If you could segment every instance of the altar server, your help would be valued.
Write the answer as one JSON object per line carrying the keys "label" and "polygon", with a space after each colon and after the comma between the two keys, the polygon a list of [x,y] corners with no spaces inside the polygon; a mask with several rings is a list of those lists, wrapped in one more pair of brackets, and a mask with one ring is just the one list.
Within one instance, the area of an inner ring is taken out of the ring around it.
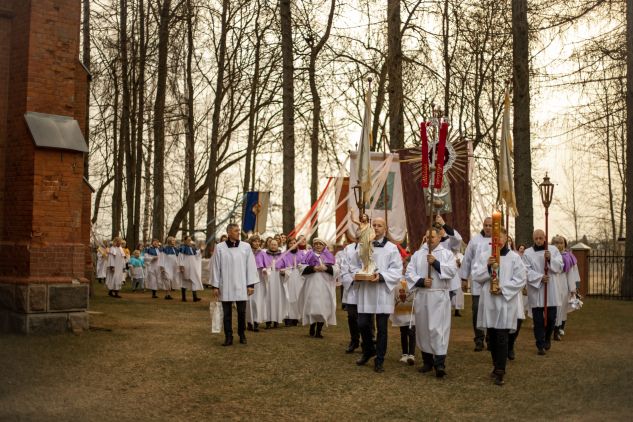
{"label": "altar server", "polygon": [[[374,371],[379,373],[385,371],[383,365],[387,349],[388,318],[394,311],[393,291],[401,279],[403,269],[401,256],[396,245],[388,241],[386,236],[387,228],[384,218],[373,218],[372,225],[375,235],[373,242],[373,252],[371,257],[376,269],[372,280],[359,282],[357,294],[358,318],[359,328],[361,333],[363,354],[361,358],[357,361],[357,365],[365,365],[375,355]],[[355,274],[359,272],[362,267],[358,249],[354,259]],[[372,337],[372,330],[371,323],[373,314],[375,316],[377,331],[377,336],[375,346]]]}
{"label": "altar server", "polygon": [[121,239],[117,237],[114,238],[112,246],[108,250],[106,281],[106,285],[109,291],[108,295],[117,298],[121,298],[118,291],[121,289],[125,276],[124,272],[126,261],[125,254],[121,246]]}
{"label": "altar server", "polygon": [[[249,331],[259,332],[259,323],[267,321],[266,291],[266,287],[265,283],[261,282],[253,285],[254,293],[249,296],[246,311],[247,322]],[[264,264],[263,257],[266,251],[261,248],[261,238],[257,235],[253,235],[248,239],[254,256],[259,280],[263,282],[262,268],[263,270]]]}
{"label": "altar server", "polygon": [[336,325],[336,302],[335,261],[334,257],[328,249],[325,241],[315,238],[312,242],[312,249],[307,254],[300,268],[305,281],[304,285],[299,297],[299,305],[302,316],[302,325],[310,325],[309,336],[316,338],[323,338],[322,329],[324,325]]}
{"label": "altar server", "polygon": [[422,352],[423,365],[419,372],[425,373],[435,369],[436,377],[441,378],[446,375],[445,364],[450,334],[451,318],[451,306],[449,293],[452,279],[458,271],[453,253],[441,246],[439,232],[435,227],[426,232],[430,245],[430,253],[428,243],[424,243],[418,251],[416,251],[407,267],[406,278],[409,287],[417,289],[414,301],[414,306],[417,343]]}
{"label": "altar server", "polygon": [[297,240],[291,237],[287,241],[287,251],[282,255],[280,266],[283,279],[283,286],[288,300],[287,313],[287,325],[297,326],[302,317],[299,305],[299,296],[305,281],[300,272],[299,267],[304,261],[307,252],[304,250],[299,250]]}
{"label": "altar server", "polygon": [[[551,276],[560,273],[563,269],[563,260],[559,251],[554,245],[545,245],[545,233],[538,228],[533,234],[534,245],[524,251],[523,260],[527,268],[528,296],[528,304],[531,309],[534,326],[534,335],[539,355],[544,355],[551,346],[551,339],[556,320],[556,309],[561,303],[556,283]],[[549,268],[548,273],[545,276],[545,260]],[[547,321],[544,320],[544,310],[547,306]],[[547,304],[545,300],[545,289],[547,289]]]}
{"label": "altar server", "polygon": [[353,353],[360,345],[360,332],[358,322],[357,294],[359,283],[354,283],[353,278],[355,273],[361,269],[354,266],[355,260],[354,256],[357,252],[357,243],[351,241],[343,250],[341,256],[341,262],[338,262],[341,273],[340,277],[343,287],[342,301],[343,307],[347,314],[347,319],[350,336],[350,342],[345,351],[347,353]]}
{"label": "altar server", "polygon": [[[477,328],[488,331],[489,343],[493,365],[492,375],[497,385],[503,385],[508,353],[509,334],[517,330],[517,314],[523,309],[522,300],[522,290],[526,284],[526,270],[520,256],[508,248],[506,231],[503,227],[499,236],[500,244],[500,261],[497,269],[493,268],[497,265],[496,257],[492,254],[492,246],[481,247],[473,263],[472,275],[473,281],[481,284],[481,291],[477,321]],[[498,281],[499,290],[493,293],[490,286],[493,275]]]}
{"label": "altar server", "polygon": [[[486,217],[483,222],[483,227],[480,233],[472,237],[464,253],[459,270],[459,275],[462,281],[463,288],[468,285],[468,280],[471,276],[471,268],[473,259],[476,257],[478,249],[480,245],[487,245],[491,242],[492,224],[492,217]],[[480,283],[471,282],[472,306],[472,324],[474,333],[475,351],[478,352],[484,349],[485,332],[477,328],[477,322],[478,306],[481,289]]]}
{"label": "altar server", "polygon": [[241,345],[247,343],[245,334],[246,322],[245,312],[248,296],[253,294],[253,286],[260,282],[251,246],[247,243],[239,241],[241,231],[239,225],[232,223],[227,226],[228,240],[217,245],[212,259],[213,263],[213,276],[211,284],[213,288],[214,296],[221,301],[224,315],[223,321],[225,337],[224,346],[233,345],[232,314],[233,301],[236,305],[238,320],[238,333]]}
{"label": "altar server", "polygon": [[192,290],[193,302],[197,302],[202,299],[197,296],[197,292],[205,290],[202,283],[202,254],[204,250],[204,245],[200,248],[196,248],[190,235],[186,236],[183,243],[179,248],[178,263],[180,269],[181,285],[181,291],[182,301],[186,303],[186,289]]}

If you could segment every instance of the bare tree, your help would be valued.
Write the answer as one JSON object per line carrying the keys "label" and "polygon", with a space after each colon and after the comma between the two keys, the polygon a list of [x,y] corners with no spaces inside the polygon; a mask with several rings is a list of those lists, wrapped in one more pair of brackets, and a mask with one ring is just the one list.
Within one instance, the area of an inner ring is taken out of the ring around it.
{"label": "bare tree", "polygon": [[400,149],[404,147],[404,128],[403,105],[404,98],[402,76],[402,34],[400,12],[400,0],[387,0],[387,7],[388,37],[388,53],[387,62],[389,86],[389,145],[391,150]]}
{"label": "bare tree", "polygon": [[280,0],[280,13],[281,45],[283,61],[283,155],[283,190],[282,199],[283,205],[282,218],[283,232],[289,233],[294,229],[295,207],[294,201],[295,195],[295,146],[294,123],[294,74],[291,5],[291,0]]}

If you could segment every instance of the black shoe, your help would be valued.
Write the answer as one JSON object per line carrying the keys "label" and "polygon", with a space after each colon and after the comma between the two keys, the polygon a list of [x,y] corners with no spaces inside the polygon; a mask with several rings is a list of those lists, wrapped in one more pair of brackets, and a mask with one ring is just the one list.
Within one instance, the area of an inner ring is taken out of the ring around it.
{"label": "black shoe", "polygon": [[273,327],[274,328],[279,328],[279,326],[278,322],[274,322]]}
{"label": "black shoe", "polygon": [[223,342],[222,346],[231,346],[233,343],[233,338],[232,336],[230,337],[226,337],[224,343]]}
{"label": "black shoe", "polygon": [[112,297],[117,298],[122,298],[122,296],[121,296],[117,293]]}
{"label": "black shoe", "polygon": [[507,358],[510,360],[515,360],[515,354],[514,350],[508,350],[508,353]]}
{"label": "black shoe", "polygon": [[494,373],[495,377],[494,381],[495,385],[502,386],[504,385],[504,377],[505,371],[501,370],[495,370]]}
{"label": "black shoe", "polygon": [[373,352],[368,355],[363,354],[363,356],[359,359],[355,362],[358,366],[362,366],[366,364],[371,358],[375,356],[375,352]]}
{"label": "black shoe", "polygon": [[163,298],[166,300],[170,300],[174,299],[169,295],[167,295]]}
{"label": "black shoe", "polygon": [[454,315],[456,317],[460,317],[462,316],[459,310],[456,309]]}
{"label": "black shoe", "polygon": [[271,322],[266,322],[265,328],[268,329],[270,329],[272,325]]}
{"label": "black shoe", "polygon": [[350,342],[350,343],[345,351],[345,353],[349,354],[354,352],[359,346],[360,345],[356,342]]}
{"label": "black shoe", "polygon": [[202,299],[198,297],[194,297],[193,300],[193,302],[197,302],[202,300]]}
{"label": "black shoe", "polygon": [[551,343],[550,341],[546,341],[544,347],[545,350],[547,351],[551,349]]}
{"label": "black shoe", "polygon": [[310,325],[309,334],[310,337],[314,337],[316,332],[316,323],[314,323]]}
{"label": "black shoe", "polygon": [[315,338],[322,339],[324,338],[322,334],[320,333],[322,332],[317,332],[314,337]]}
{"label": "black shoe", "polygon": [[252,323],[248,322],[250,323],[247,323],[247,330],[249,331],[253,331],[253,327]]}
{"label": "black shoe", "polygon": [[152,297],[152,299],[156,299],[159,297],[156,295],[152,295],[151,299]]}
{"label": "black shoe", "polygon": [[477,342],[475,347],[474,351],[477,352],[483,351],[484,347],[483,342]]}
{"label": "black shoe", "polygon": [[259,329],[259,323],[255,322],[253,326],[253,332],[257,332],[261,331]]}
{"label": "black shoe", "polygon": [[108,294],[109,296],[113,297],[114,295],[111,289]]}
{"label": "black shoe", "polygon": [[555,341],[561,341],[562,339],[558,330],[555,331],[553,336]]}
{"label": "black shoe", "polygon": [[239,339],[240,344],[247,344],[247,341],[245,336],[240,336],[240,341]]}
{"label": "black shoe", "polygon": [[435,369],[435,374],[437,378],[443,378],[446,374],[444,365],[438,365]]}
{"label": "black shoe", "polygon": [[374,367],[374,371],[377,373],[382,373],[384,372],[384,368],[382,364],[378,363],[375,363]]}
{"label": "black shoe", "polygon": [[537,354],[541,356],[547,355],[546,354],[546,353],[544,349],[540,348],[539,347]]}
{"label": "black shoe", "polygon": [[418,371],[421,373],[427,373],[433,370],[433,366],[429,364],[424,364]]}

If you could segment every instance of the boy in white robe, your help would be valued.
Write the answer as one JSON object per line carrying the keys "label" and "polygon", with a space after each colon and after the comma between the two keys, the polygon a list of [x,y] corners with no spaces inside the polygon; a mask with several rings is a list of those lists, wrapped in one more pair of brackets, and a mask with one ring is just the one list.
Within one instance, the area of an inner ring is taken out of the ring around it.
{"label": "boy in white robe", "polygon": [[[523,261],[527,269],[528,295],[528,304],[531,309],[534,326],[534,335],[539,355],[545,355],[545,351],[551,348],[551,337],[553,333],[556,320],[556,310],[560,303],[557,287],[552,275],[562,272],[563,266],[563,261],[560,253],[554,245],[548,245],[545,250],[545,233],[540,229],[534,231],[533,236],[534,245],[526,250],[523,255]],[[549,269],[548,276],[544,274],[545,261],[548,262]],[[545,292],[547,288],[547,303],[545,303]],[[547,319],[543,316],[547,308]]]}
{"label": "boy in white robe", "polygon": [[[492,254],[492,246],[480,248],[479,254],[474,260],[472,273],[473,281],[478,282],[482,287],[481,291],[477,327],[483,330],[487,330],[489,337],[489,343],[493,365],[492,375],[496,385],[503,385],[508,353],[509,334],[517,329],[517,315],[522,306],[522,290],[526,283],[526,272],[525,267],[520,256],[508,248],[506,230],[502,228],[500,236],[500,262],[497,269],[495,258]],[[490,292],[490,283],[494,270],[499,284],[499,291],[495,293]]]}
{"label": "boy in white robe", "polygon": [[[462,281],[462,287],[468,286],[468,280],[471,276],[472,262],[476,255],[480,245],[489,245],[491,241],[492,225],[492,217],[486,217],[483,222],[483,227],[480,233],[472,237],[464,253],[459,270],[459,275]],[[478,352],[484,349],[485,332],[477,328],[477,324],[478,304],[482,286],[478,283],[471,282],[472,316],[472,324],[474,333],[475,351]]]}
{"label": "boy in white robe", "polygon": [[125,276],[125,265],[126,263],[125,254],[121,246],[121,239],[117,236],[113,241],[113,245],[109,248],[107,266],[108,270],[106,276],[106,285],[109,291],[108,295],[115,298],[121,298],[119,291],[122,287]]}
{"label": "boy in white robe", "polygon": [[103,245],[98,245],[96,252],[97,261],[96,268],[96,278],[99,284],[103,284],[107,276],[107,270],[108,248]]}
{"label": "boy in white robe", "polygon": [[[462,242],[462,238],[458,231],[447,224],[440,215],[437,215],[435,224],[439,231],[440,237],[440,244],[446,249],[452,251],[455,256],[459,269],[463,256],[460,252],[459,254]],[[461,316],[460,309],[463,309],[464,298],[459,271],[452,280],[450,294],[451,302],[455,307],[455,316],[459,317]],[[455,298],[459,296],[456,300]]]}
{"label": "boy in white robe", "polygon": [[280,323],[287,317],[288,300],[284,288],[283,288],[281,275],[279,269],[282,256],[277,240],[273,239],[270,243],[270,249],[266,251],[266,256],[264,256],[266,264],[265,268],[261,269],[267,288],[267,299],[268,319],[266,322],[266,327],[271,329],[271,323],[273,328],[278,328]]}
{"label": "boy in white robe", "polygon": [[416,329],[416,341],[422,352],[423,365],[419,371],[423,373],[429,372],[434,369],[437,378],[443,378],[446,374],[446,358],[450,334],[451,316],[450,290],[452,281],[457,271],[454,254],[441,245],[439,233],[436,228],[431,228],[427,233],[427,238],[430,242],[431,254],[428,243],[424,243],[419,250],[415,252],[407,268],[405,277],[410,288],[416,288],[416,294],[414,300],[414,306]]}
{"label": "boy in white robe", "polygon": [[231,346],[233,342],[232,317],[232,306],[235,301],[238,317],[238,333],[241,344],[246,344],[246,338],[245,334],[246,322],[245,310],[248,296],[253,294],[253,288],[259,281],[255,260],[251,247],[248,243],[239,241],[241,232],[239,225],[232,223],[227,226],[228,239],[224,242],[217,245],[212,259],[213,263],[213,278],[211,283],[214,296],[221,301],[224,315],[223,321],[225,336],[224,346]]}
{"label": "boy in white robe", "polygon": [[390,317],[393,327],[398,327],[400,331],[400,335],[402,354],[400,362],[409,365],[415,365],[415,349],[416,345],[415,326],[415,317],[413,311],[413,300],[416,293],[409,289],[406,280],[402,279],[399,285],[394,290],[394,311]]}
{"label": "boy in white robe", "polygon": [[[383,364],[387,349],[388,323],[389,316],[394,312],[393,290],[402,278],[402,260],[398,249],[395,244],[389,242],[386,236],[387,227],[384,218],[373,218],[372,224],[375,234],[372,257],[376,270],[373,281],[360,281],[357,293],[358,309],[358,322],[362,340],[363,355],[356,363],[360,366],[365,365],[371,357],[376,356],[374,363],[374,371],[378,373],[384,372]],[[356,274],[363,267],[357,250],[353,260]],[[375,314],[377,338],[375,346],[372,337],[372,318]]]}
{"label": "boy in white robe", "polygon": [[197,292],[204,290],[202,283],[202,254],[204,250],[204,244],[200,248],[196,248],[190,235],[186,236],[183,243],[179,248],[178,263],[180,271],[181,283],[181,301],[186,302],[186,289],[192,290],[193,302],[197,302],[202,299],[197,296]]}
{"label": "boy in white robe", "polygon": [[160,248],[158,239],[153,239],[151,246],[150,246],[144,250],[144,262],[147,268],[145,286],[152,291],[152,299],[158,298],[157,291],[162,283],[160,281],[161,277],[160,264]]}

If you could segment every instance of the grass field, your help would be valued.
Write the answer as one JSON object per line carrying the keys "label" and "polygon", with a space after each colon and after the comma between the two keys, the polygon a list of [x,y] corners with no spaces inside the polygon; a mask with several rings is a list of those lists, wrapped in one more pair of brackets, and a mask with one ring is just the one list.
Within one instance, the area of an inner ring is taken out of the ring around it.
{"label": "grass field", "polygon": [[371,364],[358,368],[354,363],[360,354],[347,355],[343,352],[348,340],[345,313],[338,314],[339,325],[325,328],[323,341],[307,337],[307,327],[283,328],[248,334],[249,345],[220,346],[224,336],[210,334],[208,303],[210,292],[204,292],[204,301],[198,303],[149,299],[149,294],[122,292],[124,299],[114,300],[100,287],[91,302],[91,331],[82,334],[45,337],[0,336],[0,420],[106,421],[147,420],[477,420],[496,418],[503,420],[631,420],[633,408],[633,302],[586,300],[583,310],[570,314],[565,340],[555,343],[546,357],[537,356],[529,319],[517,342],[517,360],[508,363],[505,387],[494,386],[489,378],[491,365],[489,352],[474,353],[468,296],[463,318],[454,318],[447,362],[448,376],[442,381],[399,363],[400,349],[398,329],[391,329],[384,374],[374,374]]}

